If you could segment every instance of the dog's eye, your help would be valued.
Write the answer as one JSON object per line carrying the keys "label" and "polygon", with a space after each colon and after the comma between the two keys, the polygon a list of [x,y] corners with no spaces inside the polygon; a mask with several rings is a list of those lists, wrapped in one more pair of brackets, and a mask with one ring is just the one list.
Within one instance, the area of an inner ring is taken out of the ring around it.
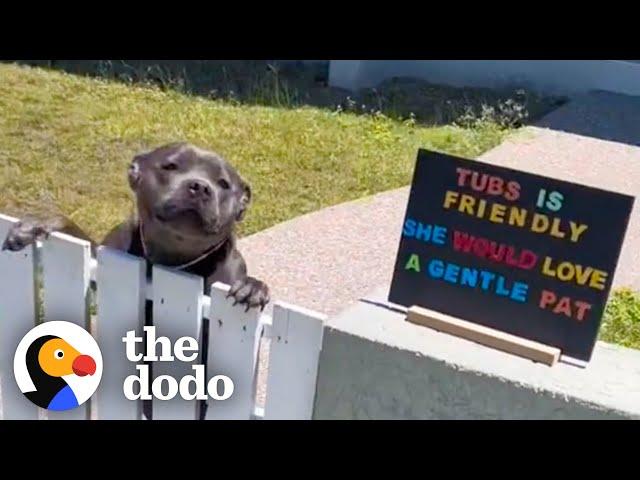
{"label": "dog's eye", "polygon": [[230,184],[224,179],[220,179],[218,180],[218,184],[221,188],[225,189],[229,189],[230,188]]}
{"label": "dog's eye", "polygon": [[175,162],[170,162],[162,165],[162,169],[168,171],[172,171],[177,170],[178,166]]}

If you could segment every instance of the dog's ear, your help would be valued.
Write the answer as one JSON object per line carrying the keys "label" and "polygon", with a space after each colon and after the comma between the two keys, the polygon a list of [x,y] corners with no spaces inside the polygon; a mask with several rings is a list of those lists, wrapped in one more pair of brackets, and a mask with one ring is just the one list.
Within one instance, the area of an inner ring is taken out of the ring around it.
{"label": "dog's ear", "polygon": [[132,190],[135,191],[139,183],[141,174],[140,175],[141,162],[146,155],[136,155],[132,161],[129,166],[128,173],[128,178],[129,184]]}
{"label": "dog's ear", "polygon": [[251,201],[252,194],[250,185],[242,179],[240,181],[241,190],[241,194],[239,204],[239,209],[235,219],[238,221],[242,221],[246,213],[246,211]]}

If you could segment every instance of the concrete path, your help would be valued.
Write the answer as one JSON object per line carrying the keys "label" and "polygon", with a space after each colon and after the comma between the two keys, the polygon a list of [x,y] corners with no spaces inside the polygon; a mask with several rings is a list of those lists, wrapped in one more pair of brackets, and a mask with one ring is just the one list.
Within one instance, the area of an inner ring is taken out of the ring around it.
{"label": "concrete path", "polygon": [[612,141],[636,146],[640,146],[640,97],[623,95],[607,92],[594,92],[574,98],[571,102],[549,114],[538,122],[537,126],[599,139]]}
{"label": "concrete path", "polygon": [[[408,196],[408,187],[356,201],[335,206],[295,219],[241,240],[240,247],[248,262],[251,274],[265,279],[270,285],[275,298],[334,315],[379,286],[390,282]],[[530,127],[520,131],[501,145],[480,157],[482,161],[629,194],[640,197],[640,147],[598,138],[622,138],[640,143],[640,100],[617,95],[597,93],[578,98],[539,122],[547,128]],[[614,286],[630,286],[640,291],[640,198],[636,203],[614,281]],[[573,129],[589,133],[592,137],[551,129],[557,124],[563,130]]]}

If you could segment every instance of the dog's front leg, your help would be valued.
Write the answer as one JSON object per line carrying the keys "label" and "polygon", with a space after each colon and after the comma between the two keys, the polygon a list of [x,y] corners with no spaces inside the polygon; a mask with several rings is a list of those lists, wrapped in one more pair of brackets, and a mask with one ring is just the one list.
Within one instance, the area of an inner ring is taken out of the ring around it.
{"label": "dog's front leg", "polygon": [[251,308],[259,308],[263,310],[270,300],[270,295],[268,286],[263,282],[253,277],[246,277],[236,281],[231,287],[228,296],[233,297],[235,301],[234,304],[239,303],[245,305],[247,311]]}
{"label": "dog's front leg", "polygon": [[62,216],[55,216],[43,218],[29,215],[14,224],[8,232],[6,237],[2,245],[2,250],[19,251],[40,240],[45,240],[52,232],[60,232],[67,233],[76,237],[91,241],[86,234],[77,225],[67,218]]}
{"label": "dog's front leg", "polygon": [[221,282],[230,285],[228,297],[234,297],[234,304],[238,304],[245,305],[247,311],[251,308],[259,308],[263,310],[270,300],[270,294],[269,289],[265,282],[247,275],[246,263],[238,250],[233,248],[226,258],[224,262],[219,265],[216,270],[207,280],[208,291],[212,283]]}

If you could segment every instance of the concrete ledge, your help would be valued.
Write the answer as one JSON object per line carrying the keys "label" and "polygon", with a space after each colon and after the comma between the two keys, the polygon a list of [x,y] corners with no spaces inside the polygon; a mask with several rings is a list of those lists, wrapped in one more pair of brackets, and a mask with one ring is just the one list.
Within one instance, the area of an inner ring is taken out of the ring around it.
{"label": "concrete ledge", "polygon": [[[319,419],[640,419],[640,352],[599,342],[591,362],[585,369],[562,363],[549,367],[404,321],[404,314],[373,304],[360,302],[327,323],[320,361],[314,418]],[[385,302],[387,289],[381,289],[367,298],[373,301]]]}

